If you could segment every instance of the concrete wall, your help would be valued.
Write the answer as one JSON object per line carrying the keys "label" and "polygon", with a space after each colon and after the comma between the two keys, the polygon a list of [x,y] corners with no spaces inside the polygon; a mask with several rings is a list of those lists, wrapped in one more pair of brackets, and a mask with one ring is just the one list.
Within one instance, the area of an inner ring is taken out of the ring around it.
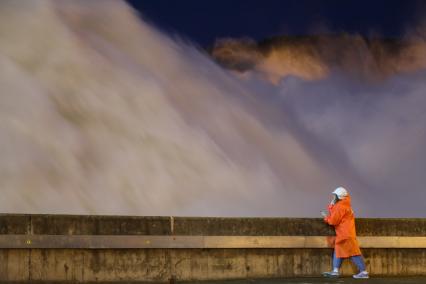
{"label": "concrete wall", "polygon": [[[0,249],[0,281],[26,281],[30,280],[59,281],[144,281],[166,282],[173,274],[178,280],[201,280],[309,276],[316,276],[329,269],[332,249],[299,248],[295,249],[257,249]],[[42,215],[0,215],[0,235],[31,234],[56,235],[202,235],[225,236],[328,236],[333,235],[333,230],[318,219],[272,218],[212,218],[84,216]],[[389,249],[363,249],[367,265],[373,275],[426,275],[426,249]],[[357,219],[358,236],[426,236],[426,219]],[[353,274],[354,268],[347,262],[343,268],[345,274]]]}

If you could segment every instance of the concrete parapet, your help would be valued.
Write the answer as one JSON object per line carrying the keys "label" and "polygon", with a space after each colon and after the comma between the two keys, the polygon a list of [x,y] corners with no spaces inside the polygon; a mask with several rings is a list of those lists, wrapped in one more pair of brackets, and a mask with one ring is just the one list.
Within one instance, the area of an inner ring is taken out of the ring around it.
{"label": "concrete parapet", "polygon": [[[140,281],[167,282],[171,276],[179,280],[205,280],[313,276],[318,276],[323,271],[329,269],[332,251],[327,242],[333,235],[333,230],[319,219],[299,218],[219,218],[88,216],[44,215],[0,215],[0,281]],[[372,275],[403,276],[426,275],[426,219],[357,219],[357,230],[367,265]],[[345,274],[354,273],[354,268],[347,262],[342,269]],[[73,243],[81,246],[73,247],[69,245]]]}

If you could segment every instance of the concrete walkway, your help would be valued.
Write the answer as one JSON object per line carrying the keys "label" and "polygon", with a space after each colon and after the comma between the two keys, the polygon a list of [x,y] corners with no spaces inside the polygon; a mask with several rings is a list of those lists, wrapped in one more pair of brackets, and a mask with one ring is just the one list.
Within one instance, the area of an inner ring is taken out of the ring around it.
{"label": "concrete walkway", "polygon": [[426,284],[426,277],[422,277],[390,278],[380,278],[372,277],[369,279],[355,279],[346,277],[344,278],[331,279],[323,278],[305,278],[283,279],[252,280],[244,280],[222,281],[196,282],[186,282],[193,284],[204,284],[208,283],[215,284],[315,284],[319,283],[328,284],[359,284],[363,283],[374,284]]}
{"label": "concrete walkway", "polygon": [[[176,284],[320,284],[318,283],[327,284],[398,284],[426,284],[426,277],[401,277],[383,278],[373,277],[369,279],[355,279],[346,277],[344,278],[333,279],[319,278],[295,278],[255,280],[238,280],[216,281],[177,281]],[[28,281],[24,282],[14,282],[17,283],[46,284],[62,283],[67,284],[111,284],[115,283],[120,284],[140,284],[157,283],[157,282],[131,281],[132,282],[124,281],[102,282],[85,282],[63,281]],[[9,284],[12,282],[6,281],[0,281],[0,284]],[[158,282],[159,283],[160,284],[165,282]]]}

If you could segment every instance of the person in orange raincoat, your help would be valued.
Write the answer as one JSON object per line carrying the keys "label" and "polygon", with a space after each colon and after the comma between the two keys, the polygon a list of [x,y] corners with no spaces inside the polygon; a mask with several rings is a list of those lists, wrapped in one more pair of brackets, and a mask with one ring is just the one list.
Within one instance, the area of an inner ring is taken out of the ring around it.
{"label": "person in orange raincoat", "polygon": [[339,277],[339,270],[344,258],[350,258],[359,270],[359,273],[352,276],[357,279],[362,279],[369,278],[368,272],[366,270],[365,264],[356,238],[355,221],[354,213],[351,207],[351,199],[347,190],[342,187],[338,187],[333,193],[334,198],[328,207],[328,212],[322,212],[325,222],[335,228],[336,236],[333,257],[333,270],[330,272],[325,272],[322,274],[326,277]]}

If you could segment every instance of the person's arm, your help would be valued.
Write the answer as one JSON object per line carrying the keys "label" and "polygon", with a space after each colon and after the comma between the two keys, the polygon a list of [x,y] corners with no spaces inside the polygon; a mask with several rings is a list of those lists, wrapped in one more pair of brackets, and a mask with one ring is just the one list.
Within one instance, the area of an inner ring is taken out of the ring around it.
{"label": "person's arm", "polygon": [[341,221],[344,214],[343,214],[344,212],[335,206],[333,206],[330,211],[330,215],[324,218],[324,221],[330,225],[331,225],[335,226],[340,224]]}

